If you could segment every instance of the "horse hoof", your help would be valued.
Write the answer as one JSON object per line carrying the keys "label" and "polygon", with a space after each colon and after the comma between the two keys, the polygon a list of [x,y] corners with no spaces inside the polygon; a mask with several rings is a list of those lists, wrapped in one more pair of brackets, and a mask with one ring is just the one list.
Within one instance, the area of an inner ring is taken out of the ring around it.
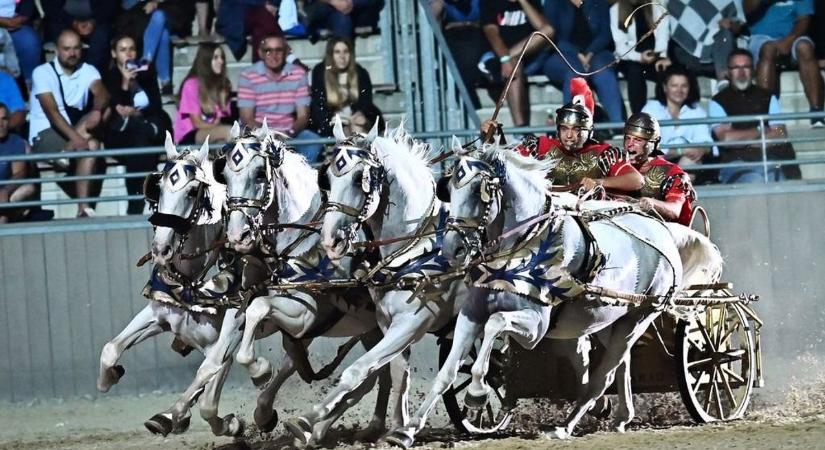
{"label": "horse hoof", "polygon": [[400,447],[406,449],[410,448],[413,444],[414,440],[414,437],[401,430],[394,430],[385,437],[381,439],[380,443],[384,443],[391,446]]}
{"label": "horse hoof", "polygon": [[558,439],[565,440],[570,438],[571,436],[564,427],[556,427],[553,431],[544,433],[544,437],[551,439]]}
{"label": "horse hoof", "polygon": [[117,376],[116,377],[116,382],[120,380],[120,378],[122,378],[125,373],[125,368],[121,365],[115,365],[113,368]]}
{"label": "horse hoof", "polygon": [[385,431],[384,425],[380,424],[374,424],[372,423],[364,429],[357,432],[353,435],[353,440],[357,442],[374,442],[380,438]]}
{"label": "horse hoof", "polygon": [[306,418],[298,416],[299,417],[286,420],[283,425],[289,433],[303,445],[307,445],[311,439],[312,431],[312,426]]}
{"label": "horse hoof", "polygon": [[245,426],[243,421],[239,418],[233,414],[229,414],[224,418],[224,422],[226,426],[226,431],[225,435],[232,437],[238,437],[242,436],[245,430]]}
{"label": "horse hoof", "polygon": [[172,431],[173,434],[181,434],[185,432],[189,429],[190,425],[190,417],[186,417],[176,422]]}
{"label": "horse hoof", "polygon": [[478,395],[471,394],[469,391],[465,393],[464,402],[465,406],[472,409],[482,409],[488,404],[489,398],[488,394]]}
{"label": "horse hoof", "polygon": [[172,432],[174,425],[171,419],[161,414],[157,414],[148,419],[144,424],[147,430],[156,435],[161,435],[165,437]]}
{"label": "horse hoof", "polygon": [[[254,414],[255,423],[261,432],[268,433],[274,430],[278,423],[279,419],[277,411],[273,410],[269,408],[263,409],[256,407]],[[264,414],[268,411],[268,414]]]}

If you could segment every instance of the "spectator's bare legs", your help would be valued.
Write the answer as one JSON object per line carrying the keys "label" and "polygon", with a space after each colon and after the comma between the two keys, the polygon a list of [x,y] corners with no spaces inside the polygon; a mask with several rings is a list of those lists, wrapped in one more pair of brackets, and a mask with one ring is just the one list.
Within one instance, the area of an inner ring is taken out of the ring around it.
{"label": "spectator's bare legs", "polygon": [[[88,157],[86,158],[78,158],[77,161],[75,174],[79,176],[90,176],[94,173],[96,158],[92,157]],[[91,194],[91,186],[92,182],[88,180],[80,180],[76,182],[76,198],[88,198]],[[77,204],[77,217],[87,216],[85,209],[90,208],[90,204],[86,202],[82,202]],[[95,150],[99,149],[99,145],[97,141],[91,138],[88,142],[89,150]]]}
{"label": "spectator's bare legs", "polygon": [[756,71],[756,83],[761,87],[775,94],[778,94],[778,87],[777,60],[780,55],[779,48],[776,41],[770,41],[762,45],[759,54],[759,60]]}
{"label": "spectator's bare legs", "polygon": [[198,38],[204,40],[208,38],[210,34],[210,30],[207,28],[208,24],[209,2],[195,2],[196,14],[196,18],[198,26]]}
{"label": "spectator's bare legs", "polygon": [[208,135],[210,143],[223,142],[228,141],[230,129],[232,128],[228,125],[218,125],[205,129],[199,129],[196,133],[195,138],[196,144],[202,144]]}
{"label": "spectator's bare legs", "polygon": [[529,126],[529,100],[527,97],[527,83],[526,78],[520,69],[513,81],[507,94],[508,105],[510,109],[514,126]]}
{"label": "spectator's bare legs", "polygon": [[813,108],[823,108],[823,79],[819,67],[818,61],[816,57],[814,44],[809,41],[803,40],[798,43],[796,47],[796,53],[800,79],[804,89],[805,94],[809,102],[809,106]]}

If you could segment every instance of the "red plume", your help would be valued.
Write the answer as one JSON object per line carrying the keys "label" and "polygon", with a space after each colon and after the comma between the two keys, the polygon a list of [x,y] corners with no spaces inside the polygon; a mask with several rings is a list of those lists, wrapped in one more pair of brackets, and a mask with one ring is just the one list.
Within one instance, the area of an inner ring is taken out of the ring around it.
{"label": "red plume", "polygon": [[590,113],[592,117],[594,113],[594,101],[593,94],[586,80],[580,77],[571,79],[570,84],[572,103],[583,105]]}

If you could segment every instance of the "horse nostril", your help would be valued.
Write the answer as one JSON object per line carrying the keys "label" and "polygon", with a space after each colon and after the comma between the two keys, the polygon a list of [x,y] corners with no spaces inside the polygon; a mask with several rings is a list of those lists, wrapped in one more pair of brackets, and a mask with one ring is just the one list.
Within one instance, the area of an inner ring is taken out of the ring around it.
{"label": "horse nostril", "polygon": [[246,230],[242,232],[240,239],[241,241],[245,241],[251,239],[251,230]]}
{"label": "horse nostril", "polygon": [[171,246],[168,246],[168,245],[164,247],[161,252],[161,256],[169,256],[169,255],[171,252]]}

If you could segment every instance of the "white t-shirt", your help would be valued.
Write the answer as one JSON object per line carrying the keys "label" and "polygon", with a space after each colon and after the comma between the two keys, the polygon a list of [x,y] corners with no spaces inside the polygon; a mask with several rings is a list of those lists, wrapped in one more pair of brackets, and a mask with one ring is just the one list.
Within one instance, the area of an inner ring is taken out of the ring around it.
{"label": "white t-shirt", "polygon": [[[53,62],[43,64],[35,68],[32,77],[32,86],[30,100],[30,125],[29,140],[32,145],[35,136],[42,131],[52,127],[36,96],[45,93],[51,93],[55,100],[62,116],[69,121],[61,96],[60,86],[62,82],[65,99],[69,106],[81,109],[86,105],[89,99],[90,87],[95,80],[100,80],[100,75],[97,69],[87,63],[82,63],[75,72],[70,75],[65,74],[62,67],[55,58]],[[60,82],[57,77],[53,66],[60,75]]]}
{"label": "white t-shirt", "polygon": [[[664,144],[691,144],[708,143],[713,141],[710,132],[710,127],[706,124],[680,125],[675,125],[661,126],[661,142]],[[667,107],[655,99],[650,99],[641,111],[649,114],[660,121],[667,121],[674,120]],[[694,119],[705,118],[708,116],[704,109],[697,104],[694,108],[684,104],[679,112],[679,119]]]}

